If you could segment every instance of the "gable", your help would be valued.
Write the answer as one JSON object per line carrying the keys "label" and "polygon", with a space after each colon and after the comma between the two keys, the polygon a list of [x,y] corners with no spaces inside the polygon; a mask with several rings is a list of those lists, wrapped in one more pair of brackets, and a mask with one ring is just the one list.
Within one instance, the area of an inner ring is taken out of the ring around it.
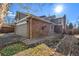
{"label": "gable", "polygon": [[24,14],[20,12],[16,12],[16,15],[15,20],[19,19],[17,20],[19,20],[27,16],[27,15]]}

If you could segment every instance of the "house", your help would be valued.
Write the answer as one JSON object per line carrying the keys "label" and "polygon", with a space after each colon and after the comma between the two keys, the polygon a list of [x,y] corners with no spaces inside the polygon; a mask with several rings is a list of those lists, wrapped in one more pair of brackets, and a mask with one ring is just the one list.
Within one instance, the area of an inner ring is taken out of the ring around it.
{"label": "house", "polygon": [[52,16],[47,17],[45,16],[41,16],[39,17],[46,19],[44,20],[48,20],[54,23],[54,32],[59,33],[66,33],[67,29],[66,26],[67,28],[66,23],[66,15],[65,15],[62,17],[57,17],[54,15]]}
{"label": "house", "polygon": [[29,39],[41,37],[48,36],[54,33],[54,30],[53,32],[54,28],[54,23],[53,23],[48,20],[46,20],[43,18],[38,17],[30,14],[31,15],[22,14],[24,13],[17,12],[16,17],[15,16],[16,22],[15,32],[18,36],[19,35],[29,38]]}
{"label": "house", "polygon": [[14,32],[15,26],[13,25],[4,24],[1,26],[0,33],[9,33]]}
{"label": "house", "polygon": [[[66,26],[66,16],[65,15],[62,17],[56,18],[54,19],[56,24],[58,24],[54,27],[56,32],[57,32],[59,28],[59,32],[66,33],[66,29],[67,31]],[[51,20],[51,21],[55,22],[52,20]]]}

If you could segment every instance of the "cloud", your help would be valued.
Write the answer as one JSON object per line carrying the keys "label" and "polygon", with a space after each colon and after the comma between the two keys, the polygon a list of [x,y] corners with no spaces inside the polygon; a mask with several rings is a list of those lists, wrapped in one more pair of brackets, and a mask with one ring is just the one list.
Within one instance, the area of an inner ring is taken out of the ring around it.
{"label": "cloud", "polygon": [[12,13],[14,12],[8,11],[8,13]]}
{"label": "cloud", "polygon": [[9,11],[8,10],[7,16],[12,18],[16,16],[15,15],[13,12]]}

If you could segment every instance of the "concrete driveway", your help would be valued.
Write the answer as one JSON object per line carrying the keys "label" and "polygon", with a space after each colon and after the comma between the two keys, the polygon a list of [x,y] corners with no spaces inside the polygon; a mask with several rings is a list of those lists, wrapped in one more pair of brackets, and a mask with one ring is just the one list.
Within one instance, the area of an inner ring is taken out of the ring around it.
{"label": "concrete driveway", "polygon": [[16,33],[4,33],[0,34],[0,47],[2,47],[7,44],[19,41],[22,37],[17,35],[14,34]]}
{"label": "concrete driveway", "polygon": [[[3,47],[5,45],[9,44],[9,43],[14,43],[14,42],[20,41],[26,44],[26,45],[35,44],[35,43],[40,43],[46,40],[49,40],[49,39],[51,40],[52,39],[55,38],[55,36],[48,36],[48,37],[44,37],[44,38],[38,38],[38,39],[27,39],[26,37],[23,37],[15,34],[15,33],[3,33],[3,34],[0,34],[0,47]],[[56,37],[58,37],[56,36]]]}

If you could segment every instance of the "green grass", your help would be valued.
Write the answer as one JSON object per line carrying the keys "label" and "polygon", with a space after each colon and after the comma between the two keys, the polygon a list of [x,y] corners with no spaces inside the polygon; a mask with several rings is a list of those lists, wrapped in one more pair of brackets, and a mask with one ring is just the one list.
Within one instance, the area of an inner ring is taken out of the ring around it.
{"label": "green grass", "polygon": [[14,55],[15,54],[28,48],[29,47],[22,43],[13,43],[15,44],[11,44],[3,48],[2,48],[0,52],[2,56],[7,56]]}

